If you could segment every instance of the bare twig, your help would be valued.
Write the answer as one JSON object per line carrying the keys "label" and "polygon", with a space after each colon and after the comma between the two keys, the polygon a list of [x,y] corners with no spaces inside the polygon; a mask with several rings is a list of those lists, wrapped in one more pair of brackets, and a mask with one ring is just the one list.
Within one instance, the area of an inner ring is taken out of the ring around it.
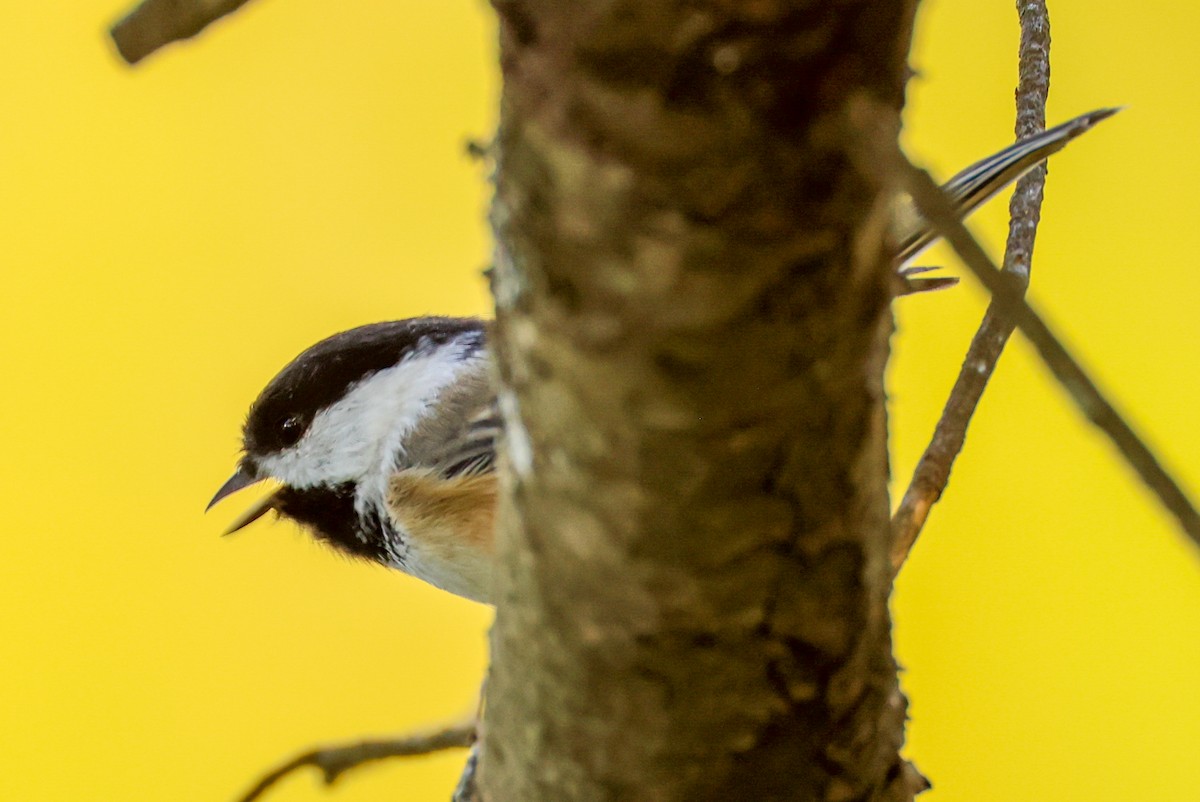
{"label": "bare twig", "polygon": [[389,758],[418,756],[448,749],[470,747],[475,741],[475,722],[468,723],[447,728],[438,732],[382,741],[367,741],[340,746],[313,750],[302,754],[283,764],[266,775],[247,793],[240,798],[238,802],[251,802],[259,798],[272,786],[288,774],[306,766],[313,766],[321,770],[325,784],[330,786],[344,773],[365,763]]}
{"label": "bare twig", "polygon": [[110,34],[122,58],[132,65],[164,46],[173,42],[194,36],[214,21],[237,10],[250,0],[144,0],[111,28]]}
{"label": "bare twig", "polygon": [[[996,302],[991,303],[973,340],[929,445],[917,465],[909,486],[892,520],[894,538],[891,558],[893,571],[898,571],[910,552],[925,523],[931,508],[945,490],[954,461],[963,447],[968,426],[1015,324],[997,312]],[[1015,132],[1018,140],[1045,130],[1045,110],[1050,78],[1050,24],[1045,0],[1016,0],[1021,24]],[[1028,285],[1035,237],[1040,215],[1046,169],[1042,164],[1020,179],[1010,201],[1010,226],[1003,266],[1015,290],[1023,294]]]}
{"label": "bare twig", "polygon": [[479,743],[473,743],[471,747],[458,784],[450,802],[476,802],[479,798],[479,792],[477,778],[477,772],[479,753]]}
{"label": "bare twig", "polygon": [[897,170],[922,215],[936,227],[964,263],[989,290],[998,311],[1012,320],[1033,345],[1047,366],[1087,417],[1107,435],[1125,460],[1175,517],[1186,534],[1200,547],[1200,514],[1177,483],[1165,470],[1156,457],[1105,397],[1087,374],[1023,297],[1021,291],[997,268],[958,218],[949,202],[926,172],[916,167],[897,149],[893,149],[891,156],[898,161]]}

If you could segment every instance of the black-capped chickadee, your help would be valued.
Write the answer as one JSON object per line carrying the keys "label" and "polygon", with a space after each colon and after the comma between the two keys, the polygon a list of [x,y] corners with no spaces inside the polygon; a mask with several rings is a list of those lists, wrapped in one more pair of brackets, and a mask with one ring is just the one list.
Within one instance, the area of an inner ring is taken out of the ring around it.
{"label": "black-capped chickadee", "polygon": [[[497,492],[494,451],[502,428],[487,348],[487,323],[476,318],[425,317],[367,325],[334,335],[303,352],[272,379],[253,404],[243,429],[243,455],[233,476],[217,492],[208,505],[268,477],[282,484],[238,519],[227,532],[233,533],[273,509],[341,550],[403,571],[448,591],[480,602],[490,602],[493,524]],[[1082,116],[1013,145],[959,173],[943,187],[964,216],[1008,184],[1114,111],[1108,108]],[[894,235],[901,267],[937,238],[935,233],[907,203],[897,210]],[[914,278],[919,269],[901,272],[908,292],[945,285],[945,278]]]}

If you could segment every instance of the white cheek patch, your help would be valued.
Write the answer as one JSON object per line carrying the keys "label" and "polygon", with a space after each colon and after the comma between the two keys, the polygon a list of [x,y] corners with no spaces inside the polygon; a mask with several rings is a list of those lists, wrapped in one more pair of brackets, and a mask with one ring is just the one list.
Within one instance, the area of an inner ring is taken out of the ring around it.
{"label": "white cheek patch", "polygon": [[403,437],[421,419],[443,390],[451,384],[471,360],[464,360],[463,353],[466,343],[443,346],[408,358],[397,365],[380,371],[354,385],[342,399],[317,414],[301,441],[294,447],[262,459],[261,466],[270,475],[296,488],[353,481],[379,486],[370,488],[370,493],[382,495],[389,467]]}

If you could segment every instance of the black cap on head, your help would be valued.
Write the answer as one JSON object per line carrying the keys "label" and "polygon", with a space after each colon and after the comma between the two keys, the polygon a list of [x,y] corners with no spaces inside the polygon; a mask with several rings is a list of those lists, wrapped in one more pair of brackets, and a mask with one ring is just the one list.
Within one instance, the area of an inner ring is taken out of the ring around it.
{"label": "black cap on head", "polygon": [[423,317],[406,320],[370,324],[336,334],[314,345],[299,355],[273,378],[251,407],[243,431],[244,448],[248,454],[263,454],[281,451],[299,440],[318,412],[342,398],[349,387],[377,372],[395,365],[408,356],[471,333],[478,333],[476,348],[484,345],[485,323],[476,318]]}

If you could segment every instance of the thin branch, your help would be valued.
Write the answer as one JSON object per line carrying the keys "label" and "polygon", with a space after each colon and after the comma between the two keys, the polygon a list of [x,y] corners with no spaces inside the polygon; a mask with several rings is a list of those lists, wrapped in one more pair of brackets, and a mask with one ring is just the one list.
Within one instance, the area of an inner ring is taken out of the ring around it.
{"label": "thin branch", "polygon": [[477,778],[477,773],[479,754],[479,744],[475,743],[471,745],[467,760],[461,773],[459,782],[452,797],[451,802],[477,802],[479,798],[479,790]]}
{"label": "thin branch", "polygon": [[1124,459],[1176,518],[1184,532],[1200,548],[1200,515],[1184,492],[1146,445],[1100,391],[1092,380],[1040,317],[1026,302],[1019,288],[997,268],[959,219],[950,203],[928,174],[911,163],[897,148],[890,155],[897,163],[897,171],[921,214],[934,225],[964,263],[989,290],[998,311],[1012,320],[1034,346],[1047,366],[1086,416],[1109,437]]}
{"label": "thin branch", "polygon": [[[910,484],[892,520],[894,539],[891,558],[894,573],[898,571],[910,552],[925,523],[931,509],[945,490],[954,461],[963,448],[968,426],[1015,325],[1011,319],[999,314],[993,301],[973,339],[932,438],[915,469]],[[1050,78],[1050,23],[1045,0],[1016,0],[1021,26],[1015,133],[1018,140],[1045,130],[1045,110]],[[1015,291],[1023,294],[1029,283],[1033,248],[1040,215],[1046,169],[1041,164],[1020,179],[1010,201],[1010,220],[1004,267]]]}
{"label": "thin branch", "polygon": [[290,773],[306,766],[313,766],[321,770],[326,785],[331,785],[345,772],[369,762],[396,757],[418,756],[448,749],[469,747],[475,742],[476,724],[472,722],[454,726],[434,733],[410,736],[393,740],[369,741],[314,750],[301,754],[265,775],[248,793],[239,798],[239,802],[251,802],[261,797],[268,789]]}
{"label": "thin branch", "polygon": [[144,0],[112,27],[110,34],[122,58],[129,64],[134,64],[167,44],[194,36],[213,22],[245,5],[250,0]]}

